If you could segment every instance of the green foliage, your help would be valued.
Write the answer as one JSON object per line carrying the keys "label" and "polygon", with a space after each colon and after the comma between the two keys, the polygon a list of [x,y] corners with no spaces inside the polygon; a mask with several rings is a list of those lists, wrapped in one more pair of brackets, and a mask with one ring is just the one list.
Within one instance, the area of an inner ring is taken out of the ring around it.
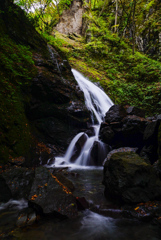
{"label": "green foliage", "polygon": [[[29,48],[22,45],[18,45],[5,34],[1,34],[0,39],[0,54],[1,58],[0,67],[0,83],[1,87],[0,92],[0,114],[1,118],[0,133],[0,163],[4,163],[8,161],[9,154],[14,157],[26,154],[29,148],[31,141],[30,131],[29,129],[28,122],[25,115],[23,102],[25,98],[25,93],[27,88],[30,84],[31,79],[35,74],[34,62],[32,58],[32,54]],[[21,95],[23,90],[23,96]]]}

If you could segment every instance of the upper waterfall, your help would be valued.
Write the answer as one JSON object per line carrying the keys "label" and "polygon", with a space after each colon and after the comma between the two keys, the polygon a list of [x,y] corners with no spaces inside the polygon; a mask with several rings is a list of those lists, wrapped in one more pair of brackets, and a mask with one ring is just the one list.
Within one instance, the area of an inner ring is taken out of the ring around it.
{"label": "upper waterfall", "polygon": [[88,109],[91,111],[92,115],[92,119],[94,122],[94,117],[96,118],[99,124],[101,123],[105,114],[108,110],[113,104],[113,103],[110,98],[106,95],[104,91],[91,82],[80,73],[74,69],[72,69],[73,74],[81,90],[83,91],[85,99],[85,103]]}

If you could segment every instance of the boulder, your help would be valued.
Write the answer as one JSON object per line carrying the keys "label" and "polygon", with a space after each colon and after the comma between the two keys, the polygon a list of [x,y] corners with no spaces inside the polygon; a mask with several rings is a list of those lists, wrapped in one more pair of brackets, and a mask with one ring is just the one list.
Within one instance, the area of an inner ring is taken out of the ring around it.
{"label": "boulder", "polygon": [[121,121],[124,117],[126,117],[127,114],[125,108],[123,106],[119,105],[113,105],[108,111],[105,116],[105,122],[109,123],[113,122],[117,122]]}
{"label": "boulder", "polygon": [[[114,120],[116,120],[120,122],[102,123],[101,125],[99,134],[99,138],[104,142],[112,146],[112,148],[129,147],[136,147],[140,150],[142,149],[144,145],[143,138],[145,129],[148,122],[149,121],[144,118],[143,118],[133,115],[127,115],[126,117],[122,118],[123,115],[119,116],[121,117],[117,116]],[[108,121],[110,121],[110,118],[108,118]],[[108,113],[108,111],[106,115],[107,117]]]}
{"label": "boulder", "polygon": [[145,111],[134,106],[131,106],[127,108],[126,111],[128,115],[135,115],[140,117],[145,118]]}
{"label": "boulder", "polygon": [[110,197],[118,201],[124,201],[122,202],[132,203],[145,202],[157,199],[161,200],[161,182],[151,165],[146,163],[140,156],[133,152],[119,152],[112,155],[110,159],[105,162],[104,167],[104,176],[103,183],[105,186],[105,193],[106,197]]}
{"label": "boulder", "polygon": [[6,183],[9,188],[11,193],[11,197],[14,199],[19,199],[23,198],[27,199],[30,192],[34,177],[34,171],[33,169],[21,168],[21,167],[19,168],[11,169],[3,173],[2,174],[3,178],[5,179]]}
{"label": "boulder", "polygon": [[69,187],[69,180],[64,181],[66,180],[65,179],[64,175],[63,177],[57,176],[51,173],[47,168],[43,167],[38,167],[35,171],[35,176],[28,199],[30,200],[30,206],[35,205],[35,204],[41,207],[42,210],[44,214],[53,214],[55,213],[65,217],[72,218],[77,216],[77,210],[75,197],[72,194],[71,189],[70,191],[71,185],[73,188],[73,184],[72,186],[71,182]]}
{"label": "boulder", "polygon": [[98,166],[102,166],[104,160],[107,155],[107,153],[111,150],[110,146],[99,141],[95,141],[93,144],[92,148],[91,146],[90,155],[90,163],[91,163],[90,165]]}
{"label": "boulder", "polygon": [[6,183],[6,182],[2,175],[0,175],[0,187],[1,185],[0,190],[0,202],[5,202],[9,201],[12,197],[11,191],[7,184]]}
{"label": "boulder", "polygon": [[157,153],[158,145],[158,135],[159,121],[160,123],[159,119],[151,122],[148,122],[145,129],[143,137],[144,145],[140,153],[140,156],[147,160],[151,162],[151,164],[152,164],[158,160],[158,151]]}
{"label": "boulder", "polygon": [[84,146],[86,142],[88,137],[87,134],[83,133],[85,134],[82,134],[82,135],[77,141],[75,144],[75,146],[73,150],[73,154],[70,159],[70,162],[74,162],[78,157],[80,155],[81,151]]}
{"label": "boulder", "polygon": [[61,33],[65,34],[69,34],[69,37],[71,33],[75,33],[80,34],[82,33],[82,26],[83,8],[83,1],[81,0],[73,0],[71,3],[70,7],[63,11],[63,13],[60,18],[59,22],[56,27],[57,30]]}

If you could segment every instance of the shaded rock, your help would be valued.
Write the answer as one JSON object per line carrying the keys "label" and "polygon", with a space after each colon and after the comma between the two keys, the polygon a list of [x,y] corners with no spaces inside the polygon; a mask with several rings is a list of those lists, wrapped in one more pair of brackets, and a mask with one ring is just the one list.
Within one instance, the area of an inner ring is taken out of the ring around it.
{"label": "shaded rock", "polygon": [[0,202],[5,202],[9,201],[12,197],[11,191],[7,184],[6,183],[6,182],[2,175],[0,175]]}
{"label": "shaded rock", "polygon": [[145,118],[145,111],[136,107],[132,106],[131,106],[127,108],[126,111],[128,115],[135,115],[140,117]]}
{"label": "shaded rock", "polygon": [[28,225],[32,225],[37,219],[37,217],[35,211],[34,212],[33,208],[25,208],[27,209],[23,209],[22,212],[21,210],[18,216],[18,218],[16,224],[19,227],[23,227]]}
{"label": "shaded rock", "polygon": [[156,199],[161,199],[161,183],[159,179],[151,165],[146,163],[145,161],[136,154],[132,152],[127,153],[122,152],[120,153],[116,153],[112,155],[110,159],[105,162],[104,167],[104,176],[103,183],[105,186],[105,191],[106,197],[111,197],[116,200],[130,203],[145,202]]}
{"label": "shaded rock", "polygon": [[8,162],[13,165],[15,165],[20,166],[24,164],[25,160],[25,158],[21,156],[17,158],[10,158]]}
{"label": "shaded rock", "polygon": [[161,202],[157,201],[149,201],[145,203],[140,203],[136,205],[130,206],[125,205],[122,214],[123,216],[129,218],[135,218],[139,220],[147,222],[148,221],[153,220],[153,222],[160,217],[161,213]]}
{"label": "shaded rock", "polygon": [[111,150],[110,146],[107,145],[99,141],[95,141],[93,144],[92,148],[91,146],[90,155],[90,161],[92,164],[90,165],[98,166],[102,166],[104,160],[107,155],[107,153]]}
{"label": "shaded rock", "polygon": [[139,116],[128,116],[127,117],[123,119],[122,133],[124,142],[126,146],[135,147],[139,147],[140,149],[143,145],[143,136],[144,132],[147,122],[147,120],[143,118],[137,117]]}
{"label": "shaded rock", "polygon": [[112,145],[111,144],[113,140],[115,135],[113,130],[112,129],[110,125],[109,127],[109,125],[105,123],[101,123],[99,134],[99,136],[100,140],[101,140],[107,144],[108,144]]}
{"label": "shaded rock", "polygon": [[111,156],[116,153],[121,152],[128,152],[126,153],[131,152],[132,152],[136,153],[137,149],[137,148],[124,147],[122,148],[115,149],[111,151],[108,153],[106,158],[103,164],[104,165],[107,160],[110,160]]}
{"label": "shaded rock", "polygon": [[144,146],[142,150],[141,151],[140,156],[144,158],[145,159],[149,160],[151,163],[152,165],[156,160],[157,162],[158,156],[157,150],[158,148],[158,136],[159,120],[155,120],[157,121],[149,122],[147,124],[144,133],[143,138],[144,142]]}
{"label": "shaded rock", "polygon": [[126,111],[123,106],[119,105],[113,105],[108,111],[105,116],[105,122],[109,123],[113,122],[117,122],[121,121],[124,117],[126,117],[127,114]]}
{"label": "shaded rock", "polygon": [[158,158],[157,149],[157,145],[145,145],[141,150],[140,154],[139,155],[148,163],[149,163],[153,164]]}
{"label": "shaded rock", "polygon": [[73,154],[70,159],[70,162],[74,162],[80,154],[82,149],[84,146],[88,137],[86,134],[82,134],[82,135],[77,141],[75,144],[74,151],[73,149]]}
{"label": "shaded rock", "polygon": [[60,173],[56,173],[55,175],[58,180],[59,181],[72,192],[75,190],[75,187],[73,183],[62,174]]}
{"label": "shaded rock", "polygon": [[80,209],[80,211],[83,210],[88,209],[89,208],[89,204],[85,198],[83,197],[76,197],[76,203],[79,211]]}
{"label": "shaded rock", "polygon": [[23,198],[27,199],[30,192],[34,177],[34,170],[25,168],[14,168],[16,169],[11,169],[3,173],[2,175],[6,182],[11,192],[12,196],[12,198],[16,199],[20,199]]}
{"label": "shaded rock", "polygon": [[[56,176],[52,175],[50,171],[47,169],[43,167],[38,167],[35,171],[35,176],[34,180],[29,196],[30,201],[36,204],[42,208],[44,214],[55,213],[55,212],[67,217],[72,218],[77,216],[77,209],[75,201],[75,197],[71,194],[70,190],[59,181]],[[64,181],[65,176],[62,180]]]}

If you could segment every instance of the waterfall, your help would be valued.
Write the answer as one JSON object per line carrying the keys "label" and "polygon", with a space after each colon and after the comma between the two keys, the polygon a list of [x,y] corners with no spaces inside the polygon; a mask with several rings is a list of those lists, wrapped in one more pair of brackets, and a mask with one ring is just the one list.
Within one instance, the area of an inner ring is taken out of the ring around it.
{"label": "waterfall", "polygon": [[[105,92],[91,82],[80,73],[76,70],[72,69],[73,74],[81,90],[83,91],[85,100],[86,107],[90,110],[94,131],[94,136],[90,137],[88,137],[86,133],[80,132],[82,133],[77,134],[71,142],[68,148],[64,157],[57,157],[54,165],[65,164],[63,163],[69,164],[73,164],[73,160],[71,159],[75,158],[74,161],[74,165],[81,166],[97,165],[97,164],[92,158],[92,150],[94,145],[97,145],[97,150],[99,149],[101,157],[101,158],[105,158],[106,156],[106,149],[105,144],[101,142],[98,138],[99,131],[100,125],[104,118],[105,114],[108,110],[113,104],[113,103],[109,97],[104,93]],[[76,146],[81,138],[83,138],[84,143],[80,151],[76,157]]]}

